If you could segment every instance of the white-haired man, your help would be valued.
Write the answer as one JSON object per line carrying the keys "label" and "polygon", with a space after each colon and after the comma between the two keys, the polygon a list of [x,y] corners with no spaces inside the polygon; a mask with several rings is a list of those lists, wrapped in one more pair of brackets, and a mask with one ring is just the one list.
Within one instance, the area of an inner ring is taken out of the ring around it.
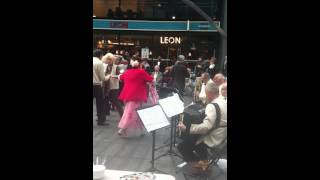
{"label": "white-haired man", "polygon": [[[206,166],[208,165],[207,156],[207,147],[213,148],[221,144],[226,137],[227,133],[227,102],[219,98],[219,90],[218,86],[213,83],[208,83],[205,89],[207,101],[208,103],[205,110],[205,118],[201,124],[194,124],[186,125],[180,122],[178,126],[182,131],[186,131],[187,134],[194,135],[200,135],[196,138],[191,138],[194,140],[189,140],[187,139],[178,145],[178,149],[182,155],[185,161],[190,162],[200,162]],[[194,150],[197,154],[193,153]],[[219,122],[217,125],[217,121]]]}

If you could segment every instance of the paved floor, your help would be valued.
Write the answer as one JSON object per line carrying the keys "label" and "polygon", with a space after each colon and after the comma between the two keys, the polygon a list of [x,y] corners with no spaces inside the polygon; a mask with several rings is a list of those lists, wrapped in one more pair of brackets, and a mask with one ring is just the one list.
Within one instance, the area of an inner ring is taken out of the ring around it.
{"label": "paved floor", "polygon": [[[111,115],[107,117],[111,126],[101,127],[96,125],[96,112],[95,101],[93,104],[93,160],[98,156],[101,158],[106,158],[106,166],[108,169],[112,169],[132,171],[147,171],[151,167],[152,139],[152,135],[147,133],[142,137],[134,133],[131,138],[120,138],[117,134],[117,125],[120,118],[118,113],[111,111]],[[178,180],[184,180],[182,173],[175,167],[179,164],[183,162],[179,157],[167,155],[155,161],[155,167],[160,170],[174,176]],[[158,147],[164,144],[170,136],[170,127],[157,130],[156,141],[156,146]],[[212,176],[208,179],[217,180],[226,180],[227,178],[226,174],[221,171],[216,165],[212,170]],[[170,147],[166,147],[156,151],[156,156],[166,153]],[[190,103],[190,99],[186,98],[186,104]]]}

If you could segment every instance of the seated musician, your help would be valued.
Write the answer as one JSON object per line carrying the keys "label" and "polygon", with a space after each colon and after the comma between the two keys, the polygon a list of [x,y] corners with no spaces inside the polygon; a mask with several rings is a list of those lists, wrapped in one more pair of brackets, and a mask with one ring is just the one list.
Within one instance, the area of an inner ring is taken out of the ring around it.
{"label": "seated musician", "polygon": [[[185,125],[183,122],[180,122],[178,126],[181,130],[186,132],[192,135],[198,135],[198,139],[192,138],[188,139],[184,139],[184,141],[178,145],[178,149],[181,154],[186,162],[198,162],[198,164],[204,164],[204,166],[208,166],[207,153],[207,147],[213,148],[221,143],[225,138],[227,134],[227,103],[223,99],[219,98],[219,90],[218,86],[213,83],[208,83],[205,88],[207,103],[205,111],[205,117],[202,123],[198,124]],[[214,124],[217,120],[217,116],[215,106],[211,103],[216,103],[220,110],[220,120],[219,124]],[[193,152],[195,150],[196,154]],[[202,165],[203,170],[204,169]]]}
{"label": "seated musician", "polygon": [[201,102],[200,98],[199,100],[199,95],[201,91],[202,84],[203,82],[206,86],[207,83],[213,83],[212,79],[210,79],[210,77],[208,73],[202,73],[202,75],[201,76],[196,78],[194,92],[193,97],[193,101],[197,103]]}

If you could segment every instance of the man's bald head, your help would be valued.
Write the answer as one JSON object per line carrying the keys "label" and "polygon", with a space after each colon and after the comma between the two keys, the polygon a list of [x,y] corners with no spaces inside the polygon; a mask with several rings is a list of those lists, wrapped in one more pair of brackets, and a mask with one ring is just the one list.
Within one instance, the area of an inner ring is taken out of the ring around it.
{"label": "man's bald head", "polygon": [[223,74],[219,73],[215,75],[213,79],[214,83],[218,86],[222,85],[225,81],[225,76],[224,78]]}

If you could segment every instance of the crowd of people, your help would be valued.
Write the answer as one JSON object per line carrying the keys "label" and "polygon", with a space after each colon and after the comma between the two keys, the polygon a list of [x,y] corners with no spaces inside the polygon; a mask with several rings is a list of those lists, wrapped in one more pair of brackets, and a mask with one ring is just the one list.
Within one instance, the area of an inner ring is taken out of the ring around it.
{"label": "crowd of people", "polygon": [[192,124],[186,125],[181,120],[178,126],[181,130],[190,134],[196,134],[200,137],[192,140],[185,140],[178,145],[178,149],[186,162],[198,162],[203,166],[208,165],[206,149],[214,147],[220,144],[227,136],[227,79],[224,72],[219,72],[215,65],[215,58],[205,61],[199,60],[194,69],[188,68],[184,62],[185,58],[183,55],[179,55],[176,62],[172,66],[164,67],[162,73],[161,68],[161,61],[158,61],[156,65],[152,68],[146,59],[141,59],[136,53],[131,57],[126,53],[126,59],[121,56],[110,53],[105,54],[98,49],[93,51],[93,96],[96,100],[97,117],[97,124],[100,126],[108,125],[107,115],[110,115],[110,110],[114,108],[119,113],[118,135],[122,137],[126,137],[129,130],[139,131],[143,136],[143,126],[135,110],[149,103],[156,104],[163,87],[170,87],[176,90],[180,95],[184,96],[186,87],[191,84],[192,88],[193,102],[205,105],[205,117],[200,124]]}

